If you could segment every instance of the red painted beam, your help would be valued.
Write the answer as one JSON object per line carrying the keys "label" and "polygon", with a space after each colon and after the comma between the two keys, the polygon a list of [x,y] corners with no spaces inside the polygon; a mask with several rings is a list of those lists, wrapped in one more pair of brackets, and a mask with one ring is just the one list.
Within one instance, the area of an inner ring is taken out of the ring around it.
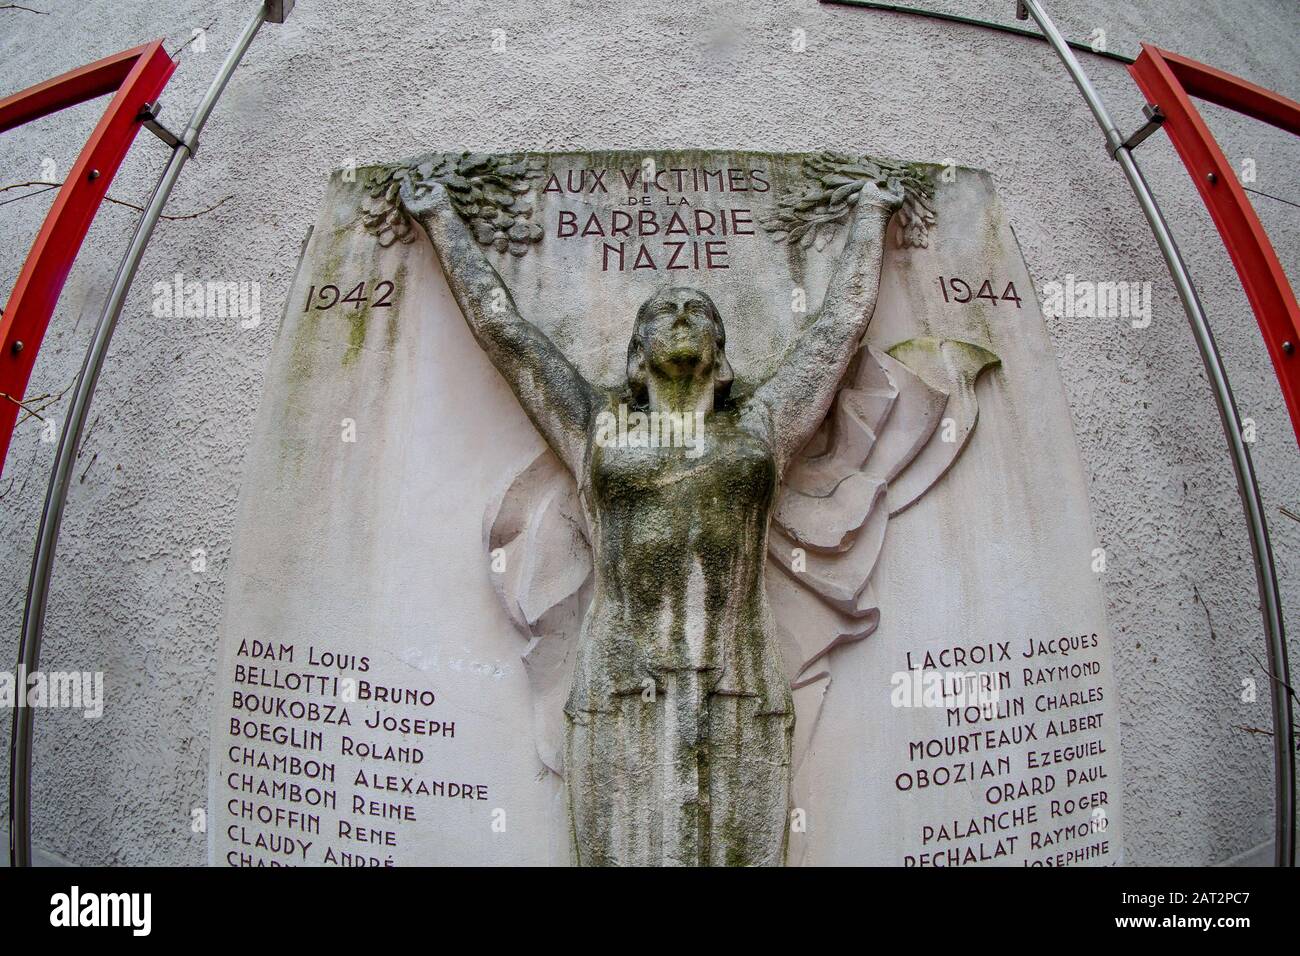
{"label": "red painted beam", "polygon": [[112,55],[29,88],[0,101],[0,133],[38,118],[119,89],[138,60],[150,50],[148,44]]}
{"label": "red painted beam", "polygon": [[1300,135],[1300,104],[1245,80],[1186,57],[1156,48],[1151,48],[1161,55],[1188,95],[1226,107],[1294,134]]}
{"label": "red painted beam", "polygon": [[91,223],[141,125],[138,118],[143,105],[156,99],[177,66],[158,40],[74,70],[0,101],[0,132],[106,93],[117,91],[68,174],[38,234],[0,318],[0,470],[3,462],[35,359],[64,284]]}
{"label": "red painted beam", "polygon": [[1193,95],[1300,135],[1300,104],[1200,63],[1143,43],[1141,56],[1128,69],[1149,102],[1159,106],[1166,116],[1164,128],[1188,170],[1222,238],[1254,312],[1281,386],[1299,444],[1300,440],[1300,307],[1269,238],[1227,159],[1192,102]]}

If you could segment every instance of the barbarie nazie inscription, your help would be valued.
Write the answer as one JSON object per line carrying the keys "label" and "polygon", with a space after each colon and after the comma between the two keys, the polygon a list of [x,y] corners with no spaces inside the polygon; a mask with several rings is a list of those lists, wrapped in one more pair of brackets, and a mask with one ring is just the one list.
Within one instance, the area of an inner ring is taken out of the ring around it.
{"label": "barbarie nazie inscription", "polygon": [[223,632],[211,759],[211,860],[220,865],[574,864],[579,865],[1095,865],[1122,862],[1118,740],[1109,646],[1084,484],[1066,405],[1030,280],[985,173],[856,155],[687,152],[436,154],[337,175],[307,243],[278,340],[246,474]]}

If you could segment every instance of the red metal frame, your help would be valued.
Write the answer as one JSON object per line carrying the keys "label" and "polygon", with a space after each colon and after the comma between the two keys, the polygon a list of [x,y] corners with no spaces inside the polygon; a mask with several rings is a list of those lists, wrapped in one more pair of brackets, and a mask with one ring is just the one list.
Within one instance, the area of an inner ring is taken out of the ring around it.
{"label": "red metal frame", "polygon": [[1141,55],[1128,69],[1149,102],[1159,106],[1167,118],[1163,124],[1210,212],[1237,271],[1259,325],[1279,379],[1298,442],[1300,438],[1300,306],[1265,231],[1227,159],[1190,98],[1199,97],[1300,136],[1300,103],[1186,57],[1143,43]]}
{"label": "red metal frame", "polygon": [[139,117],[143,105],[155,100],[177,67],[159,40],[98,60],[0,101],[0,132],[113,91],[117,91],[68,174],[38,234],[0,318],[0,470],[3,465],[20,406],[40,346],[64,284],[91,223],[141,125]]}

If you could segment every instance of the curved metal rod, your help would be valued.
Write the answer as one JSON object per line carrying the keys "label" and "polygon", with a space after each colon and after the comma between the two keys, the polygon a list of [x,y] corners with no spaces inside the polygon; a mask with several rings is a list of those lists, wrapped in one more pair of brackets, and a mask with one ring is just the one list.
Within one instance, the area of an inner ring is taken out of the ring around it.
{"label": "curved metal rod", "polygon": [[1161,250],[1185,310],[1213,392],[1228,445],[1249,533],[1266,639],[1271,693],[1275,775],[1275,866],[1294,867],[1295,847],[1294,817],[1295,807],[1294,721],[1289,689],[1291,684],[1278,585],[1264,511],[1250,453],[1242,437],[1235,400],[1208,321],[1179,248],[1144,177],[1091,82],[1038,0],[1019,0],[1060,57],[1104,133],[1109,153],[1120,163]]}
{"label": "curved metal rod", "polygon": [[180,137],[136,227],[108,294],[77,380],[58,447],[40,523],[28,587],[17,666],[19,692],[15,704],[12,730],[9,799],[10,860],[13,866],[31,866],[31,769],[34,713],[25,703],[26,677],[38,670],[50,581],[61,523],[76,455],[95,388],[116,324],[146,247],[182,168],[197,147],[198,137],[216,103],[262,23],[274,9],[270,0],[264,0],[235,44]]}
{"label": "curved metal rod", "polygon": [[[1047,38],[1031,30],[993,21],[935,10],[924,9],[902,4],[872,0],[818,0],[823,4],[844,6],[917,16],[943,21],[978,27],[994,31],[1041,41]],[[1094,49],[1091,45],[1071,40],[1066,43],[1075,50],[1130,65],[1134,62],[1134,58],[1102,49]]]}

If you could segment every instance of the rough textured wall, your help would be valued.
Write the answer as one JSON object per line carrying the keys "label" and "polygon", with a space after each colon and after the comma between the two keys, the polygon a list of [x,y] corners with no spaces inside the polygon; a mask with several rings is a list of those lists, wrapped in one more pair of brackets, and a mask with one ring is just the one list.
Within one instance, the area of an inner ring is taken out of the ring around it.
{"label": "rough textured wall", "polygon": [[[300,246],[334,168],[464,145],[484,150],[723,147],[790,150],[829,148],[961,163],[991,170],[1038,284],[1066,277],[1153,282],[1153,324],[1138,331],[1125,319],[1049,319],[1086,467],[1098,537],[1109,553],[1105,582],[1121,687],[1129,859],[1136,864],[1220,862],[1269,840],[1272,793],[1270,739],[1244,729],[1268,727],[1267,686],[1251,559],[1216,412],[1173,289],[1125,183],[1077,94],[1045,45],[964,26],[799,0],[696,2],[385,3],[302,0],[286,26],[265,26],[209,125],[198,159],[185,170],[168,212],[215,211],[161,224],[136,281],[99,387],[62,534],[43,663],[46,668],[104,670],[109,702],[98,722],[57,710],[37,715],[36,838],[38,845],[81,863],[201,863],[204,837],[190,832],[191,809],[202,805],[215,640],[242,463],[273,338]],[[1300,457],[1256,324],[1207,214],[1166,138],[1153,137],[1139,156],[1181,239],[1222,346],[1242,411],[1259,427],[1254,449],[1293,633],[1300,632],[1300,525],[1277,511],[1300,500]],[[179,129],[254,6],[250,1],[27,0],[47,15],[0,9],[0,92],[6,93],[161,34],[171,50],[205,26],[207,52],[188,51],[164,96],[164,122]],[[1291,0],[1094,1],[1050,4],[1070,38],[1104,29],[1109,48],[1131,53],[1144,38],[1300,98],[1300,16]],[[0,661],[14,657],[35,528],[54,449],[31,418],[18,429],[0,485]],[[28,395],[61,394],[71,383],[135,214],[109,204],[96,220],[42,349]],[[101,108],[93,103],[0,137],[0,185],[43,179],[44,158],[65,174]],[[151,286],[180,272],[188,279],[259,280],[263,322],[251,331],[234,319],[155,318]],[[1254,159],[1258,189],[1296,201],[1300,196],[1294,139],[1262,125],[1207,107],[1210,124],[1233,160]],[[10,289],[52,194],[0,206],[0,288]],[[1122,127],[1138,126],[1142,99],[1121,65],[1088,56],[1085,63]],[[142,204],[164,162],[164,147],[142,133],[110,194]],[[1287,270],[1300,272],[1300,221],[1294,208],[1261,197],[1256,205]],[[1012,0],[931,0],[934,8],[1012,22]],[[1258,702],[1240,701],[1242,678],[1255,677]],[[193,549],[206,549],[206,572],[191,571]],[[790,49],[794,29],[806,30],[807,50]],[[40,413],[59,418],[67,397]]]}

